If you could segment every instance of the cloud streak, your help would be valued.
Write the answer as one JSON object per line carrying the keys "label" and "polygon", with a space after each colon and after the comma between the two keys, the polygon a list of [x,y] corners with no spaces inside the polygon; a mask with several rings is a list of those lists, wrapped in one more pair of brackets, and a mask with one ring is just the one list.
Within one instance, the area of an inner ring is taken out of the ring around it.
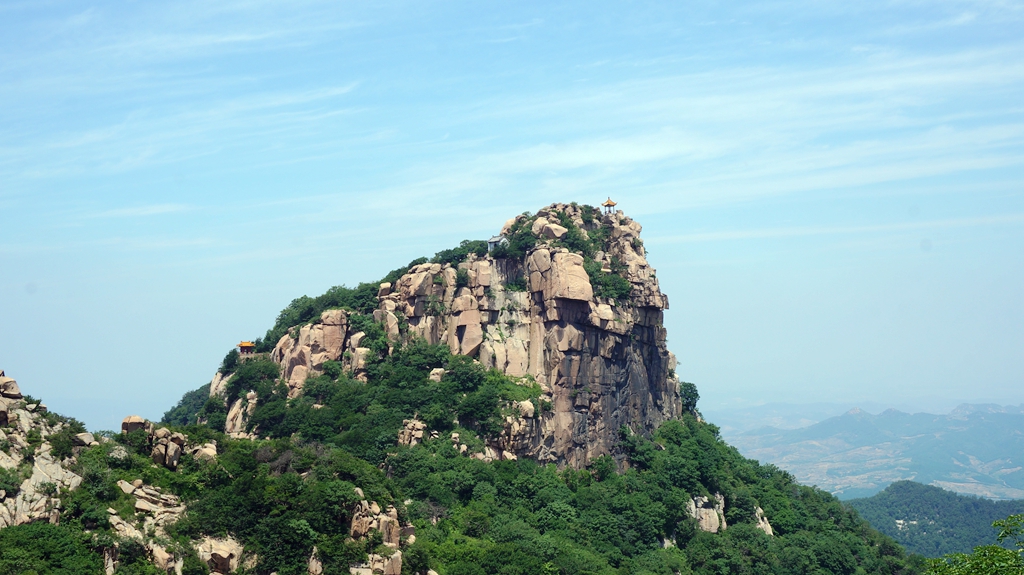
{"label": "cloud streak", "polygon": [[86,217],[94,218],[137,218],[185,212],[195,209],[193,206],[182,204],[159,204],[112,209],[91,214]]}
{"label": "cloud streak", "polygon": [[946,219],[918,222],[904,222],[885,224],[822,226],[803,226],[764,228],[759,229],[718,231],[665,236],[653,236],[646,242],[653,245],[666,245],[684,243],[770,239],[831,235],[869,234],[892,232],[971,227],[980,226],[1017,225],[1024,223],[1024,213],[979,217]]}

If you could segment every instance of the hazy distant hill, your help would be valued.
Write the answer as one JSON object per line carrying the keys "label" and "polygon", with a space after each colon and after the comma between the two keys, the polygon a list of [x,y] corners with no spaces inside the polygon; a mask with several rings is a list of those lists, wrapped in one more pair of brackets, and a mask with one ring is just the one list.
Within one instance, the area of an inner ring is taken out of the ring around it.
{"label": "hazy distant hill", "polygon": [[909,551],[932,557],[955,552],[970,552],[975,546],[993,543],[995,532],[991,522],[1016,513],[1024,513],[1024,500],[992,501],[972,496],[963,496],[935,487],[909,481],[901,481],[892,484],[883,491],[869,498],[854,499],[847,502],[878,530],[894,538]]}
{"label": "hazy distant hill", "polygon": [[905,479],[938,486],[953,491],[996,499],[1024,499],[1024,406],[970,405],[965,403],[946,416],[923,413],[910,414],[890,409],[876,416],[857,409],[803,428],[790,430],[768,427],[732,436],[731,440],[744,455],[763,461],[774,463],[794,473],[800,482],[816,485],[843,498],[864,497],[876,493],[890,483]]}
{"label": "hazy distant hill", "polygon": [[878,413],[890,408],[913,412],[922,411],[930,411],[938,413],[949,411],[955,404],[951,404],[943,408],[919,404],[912,406],[868,401],[858,402],[823,402],[801,403],[776,402],[746,406],[701,406],[701,411],[705,418],[719,427],[723,436],[730,442],[736,435],[766,427],[773,427],[779,429],[795,429],[809,426],[844,413],[855,407],[874,413]]}

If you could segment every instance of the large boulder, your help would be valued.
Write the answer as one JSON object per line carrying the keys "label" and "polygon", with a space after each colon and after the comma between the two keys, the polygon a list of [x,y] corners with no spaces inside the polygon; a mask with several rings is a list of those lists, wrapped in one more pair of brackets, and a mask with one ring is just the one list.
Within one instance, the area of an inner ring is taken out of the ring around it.
{"label": "large boulder", "polygon": [[774,534],[773,529],[767,518],[764,514],[762,507],[755,507],[755,512],[754,516],[756,523],[756,527],[761,530],[769,536],[773,536]]}
{"label": "large boulder", "polygon": [[593,291],[590,281],[589,276],[583,266],[583,257],[573,253],[561,252],[555,254],[552,260],[552,267],[549,288],[545,293],[546,299],[559,298],[586,301],[590,301],[593,297]]}
{"label": "large boulder", "polygon": [[141,429],[147,429],[147,421],[139,415],[130,415],[122,421],[121,429],[122,433],[126,434]]}
{"label": "large boulder", "polygon": [[21,399],[23,396],[16,381],[10,377],[4,376],[0,376],[0,396],[11,399]]}
{"label": "large boulder", "polygon": [[178,465],[182,451],[181,447],[177,444],[173,442],[168,442],[165,447],[166,451],[164,465],[170,469],[174,470]]}
{"label": "large boulder", "polygon": [[698,496],[693,498],[687,502],[687,511],[691,517],[697,520],[698,526],[701,530],[711,533],[716,533],[720,530],[725,530],[727,527],[724,515],[725,511],[725,501],[723,496],[719,493],[715,493],[712,499],[704,496]]}
{"label": "large boulder", "polygon": [[549,223],[542,228],[541,233],[542,236],[550,239],[560,239],[565,236],[568,231],[567,228],[557,224]]}
{"label": "large boulder", "polygon": [[548,221],[544,216],[536,218],[531,227],[531,232],[533,235],[540,236],[545,227],[549,225]]}
{"label": "large boulder", "polygon": [[73,443],[77,446],[89,446],[95,444],[95,439],[92,433],[85,432],[77,434],[73,437]]}
{"label": "large boulder", "polygon": [[399,431],[397,445],[412,447],[422,442],[426,428],[426,424],[418,420],[403,420],[403,428]]}
{"label": "large boulder", "polygon": [[237,571],[243,552],[242,544],[231,538],[220,539],[208,537],[201,541],[196,550],[200,558],[210,569],[212,573],[225,575]]}
{"label": "large boulder", "polygon": [[226,389],[227,383],[233,374],[231,373],[225,374],[219,371],[217,371],[211,380],[210,397],[224,396]]}
{"label": "large boulder", "polygon": [[215,441],[212,441],[203,445],[194,447],[189,451],[194,458],[211,462],[216,460],[217,456],[217,445]]}

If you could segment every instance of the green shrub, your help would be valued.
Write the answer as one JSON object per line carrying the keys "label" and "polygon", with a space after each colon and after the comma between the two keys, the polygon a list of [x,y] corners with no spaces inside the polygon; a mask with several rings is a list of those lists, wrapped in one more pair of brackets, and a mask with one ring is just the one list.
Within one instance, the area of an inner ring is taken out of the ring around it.
{"label": "green shrub", "polygon": [[232,348],[224,357],[218,371],[224,375],[228,374],[235,370],[239,362],[240,353],[236,348]]}
{"label": "green shrub", "polygon": [[149,437],[146,429],[137,429],[127,433],[121,433],[117,434],[113,437],[114,441],[125,447],[129,452],[143,456],[149,456],[150,452]]}
{"label": "green shrub", "polygon": [[15,497],[20,490],[20,486],[22,479],[16,470],[0,467],[0,490],[6,491],[6,497],[11,498]]}
{"label": "green shrub", "polygon": [[43,522],[38,522],[23,525],[11,526],[0,530],[0,574],[21,574],[78,575],[88,573],[101,573],[103,569],[102,557],[86,545],[87,535],[72,529]]}
{"label": "green shrub", "polygon": [[680,382],[679,389],[682,402],[683,410],[692,413],[696,412],[697,403],[700,397],[697,388],[693,383],[685,382]]}
{"label": "green shrub", "polygon": [[524,258],[528,251],[534,247],[537,243],[538,237],[532,233],[531,227],[536,218],[527,213],[523,213],[521,218],[519,218],[511,225],[506,237],[508,244],[500,245],[493,250],[491,254],[493,258],[511,258],[520,259]]}
{"label": "green shrub", "polygon": [[196,423],[197,416],[202,410],[209,398],[210,384],[208,383],[196,389],[186,392],[175,406],[171,409],[165,412],[160,422],[169,425],[185,426]]}
{"label": "green shrub", "polygon": [[528,288],[526,279],[522,276],[517,276],[506,283],[505,287],[507,291],[514,292],[525,292]]}
{"label": "green shrub", "polygon": [[482,240],[463,240],[458,247],[444,250],[437,252],[430,262],[455,265],[465,260],[470,253],[482,257],[487,255],[487,242]]}
{"label": "green shrub", "polygon": [[257,357],[241,364],[227,383],[225,387],[225,397],[227,404],[231,404],[249,390],[255,391],[259,394],[263,394],[273,387],[280,374],[280,365],[266,357]]}
{"label": "green shrub", "polygon": [[226,424],[227,410],[224,399],[218,396],[209,397],[203,407],[198,414],[198,418],[204,420],[206,425],[211,429],[219,432],[223,432]]}
{"label": "green shrub", "polygon": [[610,298],[618,301],[626,299],[631,295],[632,290],[632,286],[628,280],[613,271],[612,273],[604,272],[600,263],[593,260],[584,260],[584,267],[590,279],[594,294],[597,297]]}
{"label": "green shrub", "polygon": [[584,224],[591,224],[595,221],[599,221],[601,212],[599,208],[589,205],[581,205],[581,218]]}
{"label": "green shrub", "polygon": [[51,446],[51,453],[57,460],[61,460],[71,456],[73,454],[74,442],[74,436],[78,434],[86,431],[84,424],[74,419],[69,419],[58,432],[50,435],[47,439]]}
{"label": "green shrub", "polygon": [[596,250],[592,242],[567,214],[563,212],[558,212],[557,215],[560,225],[566,228],[567,232],[556,244],[567,248],[572,252],[581,254],[586,258],[592,258]]}
{"label": "green shrub", "polygon": [[332,380],[337,380],[342,375],[343,369],[343,364],[339,362],[331,360],[326,360],[323,365],[323,374]]}

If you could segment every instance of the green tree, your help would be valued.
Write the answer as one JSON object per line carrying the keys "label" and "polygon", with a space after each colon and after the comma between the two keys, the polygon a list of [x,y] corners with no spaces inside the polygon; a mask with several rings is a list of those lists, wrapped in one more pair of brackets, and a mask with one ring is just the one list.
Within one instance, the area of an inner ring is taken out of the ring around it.
{"label": "green tree", "polygon": [[680,382],[680,394],[682,401],[684,411],[695,413],[697,404],[700,397],[697,388],[693,383],[687,382]]}
{"label": "green tree", "polygon": [[0,530],[0,575],[26,575],[30,574],[75,575],[85,573],[101,573],[103,568],[102,558],[98,554],[87,547],[84,542],[87,538],[84,534],[65,527],[44,523],[32,523],[24,525],[12,526]]}
{"label": "green tree", "polygon": [[958,553],[949,554],[940,559],[930,560],[928,567],[928,575],[1024,575],[1024,514],[1018,514],[992,523],[998,529],[997,542],[1001,543],[1012,539],[1017,549],[1007,549],[998,545],[977,546],[971,554]]}
{"label": "green tree", "polygon": [[240,355],[236,348],[232,348],[225,356],[222,361],[219,371],[220,373],[225,375],[231,373],[237,366],[239,361]]}
{"label": "green tree", "polygon": [[196,417],[202,409],[209,397],[210,384],[208,383],[199,388],[185,393],[176,405],[171,409],[164,413],[160,423],[174,425],[185,426],[196,423]]}

